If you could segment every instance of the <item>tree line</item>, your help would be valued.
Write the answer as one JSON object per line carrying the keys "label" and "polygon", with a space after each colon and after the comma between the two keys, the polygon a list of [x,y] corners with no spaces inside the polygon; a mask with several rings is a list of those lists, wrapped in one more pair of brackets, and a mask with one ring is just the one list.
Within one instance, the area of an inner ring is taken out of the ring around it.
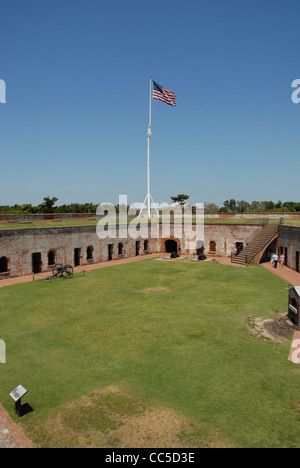
{"label": "tree line", "polygon": [[11,206],[7,205],[0,206],[0,214],[42,214],[65,213],[86,213],[95,214],[98,204],[88,203],[80,203],[64,204],[59,206],[55,206],[59,198],[53,197],[43,197],[43,203],[35,206],[31,204],[16,204]]}
{"label": "tree line", "polygon": [[[35,206],[31,204],[0,205],[0,214],[37,214],[82,213],[95,214],[98,206],[98,204],[88,203],[74,203],[70,204],[56,205],[58,201],[58,197],[44,197],[42,203]],[[213,203],[208,202],[204,204],[206,213],[234,213],[257,212],[300,212],[300,202],[295,202],[291,201],[287,202],[278,201],[277,203],[272,201],[252,201],[251,203],[241,200],[230,199],[223,202],[223,206],[219,206]],[[180,194],[174,197],[170,197],[172,201],[181,205],[182,207],[188,203],[189,196],[185,194]],[[116,207],[116,211],[118,211],[118,204]]]}
{"label": "tree line", "polygon": [[[223,202],[223,206],[219,206],[213,203],[208,202],[204,204],[205,212],[213,214],[218,213],[238,213],[253,212],[251,213],[260,212],[300,212],[300,202],[292,202],[294,201],[285,202],[279,201],[276,203],[272,201],[253,201],[250,203],[244,200],[239,200],[231,199]],[[171,198],[172,201],[178,204],[183,207],[188,204],[189,195],[183,194],[179,194],[176,196]]]}
{"label": "tree line", "polygon": [[213,203],[205,203],[205,211],[208,213],[234,213],[257,212],[300,212],[300,202],[287,201],[287,202],[278,201],[277,203],[272,201],[253,201],[250,203],[244,200],[239,201],[234,199],[224,201],[222,208]]}

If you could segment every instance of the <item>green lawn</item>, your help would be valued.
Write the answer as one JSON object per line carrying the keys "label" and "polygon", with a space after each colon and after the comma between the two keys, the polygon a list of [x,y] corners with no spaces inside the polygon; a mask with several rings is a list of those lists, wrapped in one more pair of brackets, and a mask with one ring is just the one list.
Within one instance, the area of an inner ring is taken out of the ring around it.
{"label": "green lawn", "polygon": [[0,230],[22,229],[43,228],[65,227],[80,226],[96,226],[97,221],[92,219],[64,219],[60,220],[52,220],[46,221],[48,220],[34,221],[22,221],[10,223],[0,222]]}
{"label": "green lawn", "polygon": [[141,262],[109,267],[77,275],[68,280],[58,279],[50,283],[44,280],[0,288],[1,339],[5,340],[7,349],[7,364],[0,364],[0,401],[15,419],[9,392],[21,383],[29,391],[24,399],[34,410],[17,421],[36,445],[44,447],[100,446],[107,447],[135,446],[230,447],[299,447],[300,413],[300,368],[287,361],[291,340],[275,343],[249,333],[249,316],[276,317],[287,308],[288,291],[285,282],[258,265],[242,268],[221,265],[215,261],[200,263],[187,260],[171,261],[146,260]]}
{"label": "green lawn", "polygon": [[[10,223],[0,222],[0,230],[24,229],[43,228],[65,227],[86,226],[96,226],[98,220],[92,219],[65,219],[61,220],[51,220],[47,221],[43,220],[39,221],[22,221]],[[246,219],[230,218],[220,219],[209,218],[205,219],[205,224],[263,224],[263,219]],[[284,219],[282,224],[293,226],[300,226],[300,220],[294,219]],[[268,220],[268,224],[279,224],[281,219],[277,219],[272,219]],[[168,218],[164,221],[168,223]],[[155,222],[154,218],[151,222]],[[178,219],[177,222],[181,222]]]}

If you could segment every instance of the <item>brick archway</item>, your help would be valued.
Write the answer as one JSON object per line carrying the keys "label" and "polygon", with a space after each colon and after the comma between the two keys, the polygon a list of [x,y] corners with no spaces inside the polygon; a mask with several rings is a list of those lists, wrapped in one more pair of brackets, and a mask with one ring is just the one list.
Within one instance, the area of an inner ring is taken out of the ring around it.
{"label": "brick archway", "polygon": [[170,253],[174,252],[179,253],[177,252],[181,250],[181,243],[179,239],[177,238],[172,237],[168,237],[168,238],[161,239],[161,243],[160,250],[162,252]]}

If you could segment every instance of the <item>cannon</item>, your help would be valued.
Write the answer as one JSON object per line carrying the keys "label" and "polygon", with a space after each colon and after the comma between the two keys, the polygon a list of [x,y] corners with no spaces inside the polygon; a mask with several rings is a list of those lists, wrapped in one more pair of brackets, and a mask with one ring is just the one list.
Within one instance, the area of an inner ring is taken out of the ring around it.
{"label": "cannon", "polygon": [[173,251],[170,256],[170,258],[179,258],[179,255],[174,251]]}
{"label": "cannon", "polygon": [[207,259],[207,258],[204,254],[200,254],[199,256],[198,254],[198,259],[199,261],[203,261]]}
{"label": "cannon", "polygon": [[52,274],[48,279],[54,278],[57,277],[68,278],[73,276],[73,267],[70,265],[55,264],[52,268]]}

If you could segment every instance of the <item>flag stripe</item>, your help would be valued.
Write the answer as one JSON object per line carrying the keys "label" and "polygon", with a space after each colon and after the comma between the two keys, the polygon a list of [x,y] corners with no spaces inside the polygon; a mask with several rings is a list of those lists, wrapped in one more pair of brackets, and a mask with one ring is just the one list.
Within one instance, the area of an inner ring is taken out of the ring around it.
{"label": "flag stripe", "polygon": [[167,104],[172,106],[176,106],[176,96],[174,93],[159,85],[153,81],[153,99],[156,99],[166,103]]}

